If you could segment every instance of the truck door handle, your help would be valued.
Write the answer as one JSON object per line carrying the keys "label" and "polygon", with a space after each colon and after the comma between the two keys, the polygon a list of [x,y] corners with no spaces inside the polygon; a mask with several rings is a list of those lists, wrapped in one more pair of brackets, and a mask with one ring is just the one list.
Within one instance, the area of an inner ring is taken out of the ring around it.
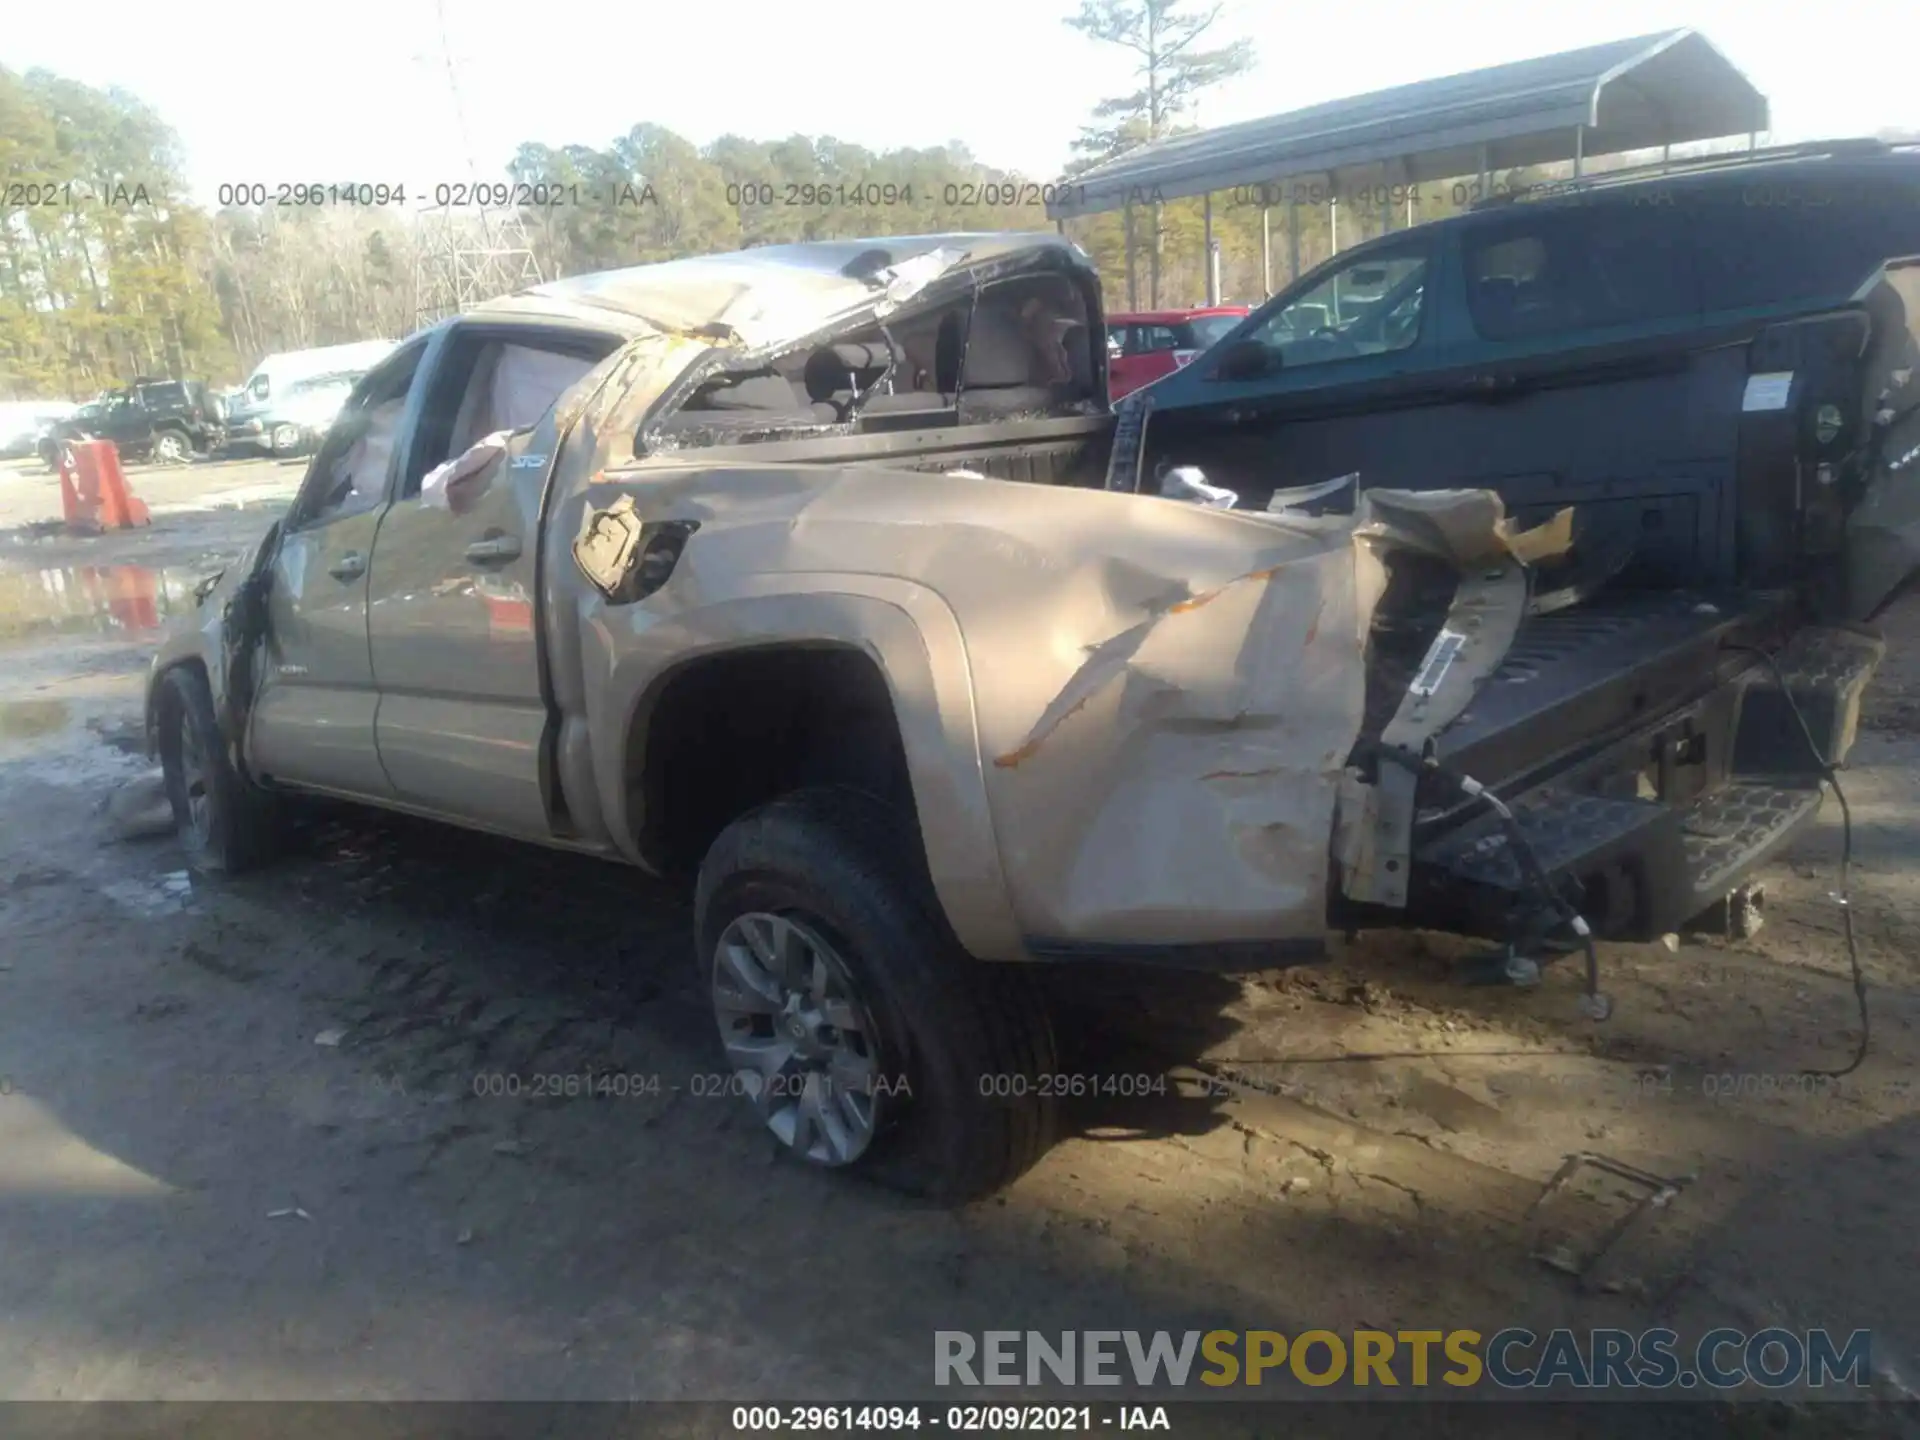
{"label": "truck door handle", "polygon": [[505,534],[494,534],[486,536],[469,544],[464,551],[467,561],[477,564],[493,564],[513,560],[521,554],[521,543],[517,537]]}
{"label": "truck door handle", "polygon": [[366,570],[365,558],[358,552],[348,552],[337,559],[328,569],[328,573],[340,581],[353,581],[363,576]]}

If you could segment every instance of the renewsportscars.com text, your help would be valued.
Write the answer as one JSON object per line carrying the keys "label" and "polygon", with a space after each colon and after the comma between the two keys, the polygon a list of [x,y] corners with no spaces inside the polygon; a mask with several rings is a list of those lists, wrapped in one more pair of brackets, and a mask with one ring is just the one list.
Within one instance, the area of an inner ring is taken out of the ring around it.
{"label": "renewsportscars.com text", "polygon": [[1064,1386],[1213,1387],[1302,1386],[1499,1388],[1533,1390],[1695,1389],[1868,1387],[1871,1332],[1857,1329],[1840,1338],[1828,1331],[1712,1329],[1689,1343],[1673,1330],[1555,1329],[1544,1334],[1512,1326],[1487,1335],[1473,1329],[1305,1331],[1290,1335],[1275,1331],[935,1331],[934,1375],[938,1386]]}

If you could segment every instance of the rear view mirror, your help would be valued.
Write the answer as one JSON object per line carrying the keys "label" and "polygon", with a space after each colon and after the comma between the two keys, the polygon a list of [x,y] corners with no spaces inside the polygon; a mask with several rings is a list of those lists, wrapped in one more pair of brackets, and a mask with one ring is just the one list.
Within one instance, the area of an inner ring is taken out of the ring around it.
{"label": "rear view mirror", "polygon": [[1277,370],[1280,364],[1279,356],[1273,349],[1259,340],[1243,339],[1225,345],[1212,368],[1212,379],[1230,381],[1256,379]]}

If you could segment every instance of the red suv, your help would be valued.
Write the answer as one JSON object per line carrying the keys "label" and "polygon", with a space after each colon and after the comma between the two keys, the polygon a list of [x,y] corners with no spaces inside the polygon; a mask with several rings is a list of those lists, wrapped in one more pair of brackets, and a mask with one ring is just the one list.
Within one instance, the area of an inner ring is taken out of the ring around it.
{"label": "red suv", "polygon": [[1114,401],[1180,368],[1234,327],[1248,312],[1247,306],[1220,306],[1203,308],[1108,315],[1110,396]]}

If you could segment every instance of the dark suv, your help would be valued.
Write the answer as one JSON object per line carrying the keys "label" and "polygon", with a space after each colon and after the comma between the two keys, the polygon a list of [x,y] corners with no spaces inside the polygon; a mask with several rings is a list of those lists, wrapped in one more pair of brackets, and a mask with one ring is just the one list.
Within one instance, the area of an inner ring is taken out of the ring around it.
{"label": "dark suv", "polygon": [[64,443],[85,437],[112,440],[124,459],[151,459],[160,463],[180,463],[214,452],[225,440],[225,404],[201,382],[144,378],[123,389],[107,393],[75,415],[50,427],[39,443],[40,454],[51,469],[57,467]]}
{"label": "dark suv", "polygon": [[[1335,257],[1276,296],[1194,362],[1120,404],[1107,486],[1206,495],[1192,480],[1235,494],[1238,509],[1345,507],[1359,488],[1490,488],[1527,524],[1573,510],[1566,568],[1527,597],[1519,638],[1466,710],[1432,735],[1428,758],[1505,796],[1554,876],[1566,878],[1603,931],[1646,939],[1709,907],[1818,808],[1821,781],[1852,744],[1858,700],[1880,652],[1865,624],[1914,573],[1920,550],[1920,147],[1842,142],[1600,177],[1380,237]],[[1422,778],[1406,905],[1426,922],[1458,928],[1525,884],[1497,826]],[[1401,634],[1378,637],[1368,703],[1469,654],[1487,615],[1452,616],[1415,604]],[[1419,588],[1419,576],[1393,575],[1385,608]],[[1394,736],[1391,715],[1370,713],[1363,737]]]}
{"label": "dark suv", "polygon": [[[1578,503],[1595,547],[1629,553],[1635,575],[1659,581],[1775,584],[1838,544],[1844,516],[1864,487],[1873,446],[1890,462],[1910,448],[1874,422],[1882,388],[1903,369],[1920,309],[1913,266],[1881,267],[1891,259],[1920,257],[1920,148],[1865,140],[1579,182],[1378,238],[1335,257],[1263,305],[1200,359],[1151,388],[1146,471],[1192,464],[1257,508],[1273,490],[1358,472],[1369,488],[1495,487],[1527,519]],[[1897,412],[1920,396],[1920,377],[1910,375],[1887,401]]]}

